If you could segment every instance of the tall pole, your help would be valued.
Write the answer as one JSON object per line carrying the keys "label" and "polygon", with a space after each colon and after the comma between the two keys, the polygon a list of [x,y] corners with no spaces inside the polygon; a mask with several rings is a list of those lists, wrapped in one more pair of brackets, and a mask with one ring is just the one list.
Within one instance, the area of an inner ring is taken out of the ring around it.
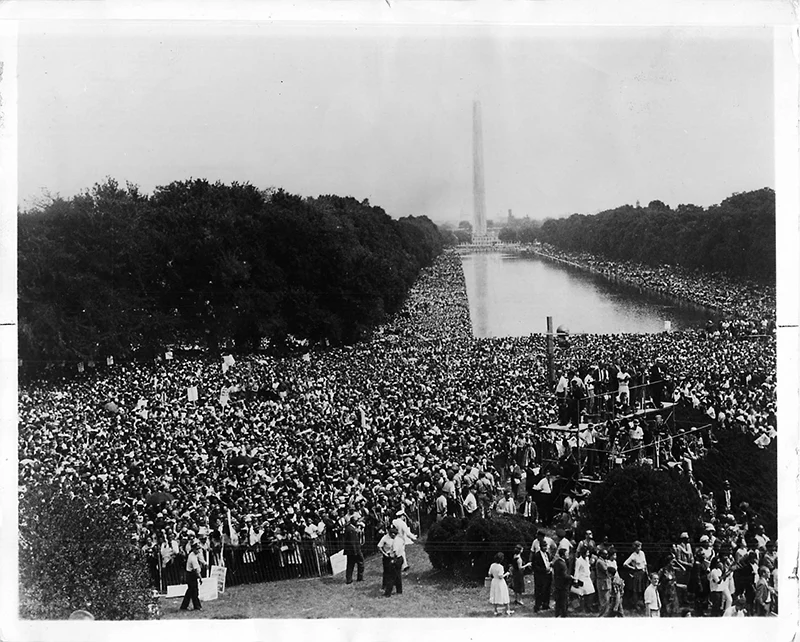
{"label": "tall pole", "polygon": [[484,179],[483,152],[481,113],[481,105],[479,101],[473,101],[473,108],[473,214],[474,218],[473,225],[473,234],[486,235],[486,213]]}
{"label": "tall pole", "polygon": [[551,316],[547,316],[547,354],[548,376],[551,386],[555,383],[554,364],[554,348],[553,325],[553,321]]}

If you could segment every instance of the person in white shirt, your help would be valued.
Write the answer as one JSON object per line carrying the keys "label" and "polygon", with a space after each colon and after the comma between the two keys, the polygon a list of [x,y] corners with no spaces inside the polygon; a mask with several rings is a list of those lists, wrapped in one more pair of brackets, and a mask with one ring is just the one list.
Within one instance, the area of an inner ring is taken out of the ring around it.
{"label": "person in white shirt", "polygon": [[549,472],[538,481],[533,488],[540,518],[543,524],[549,525],[551,520],[552,502],[552,484],[553,474]]}
{"label": "person in white shirt", "polygon": [[723,617],[746,617],[747,613],[746,609],[747,605],[746,599],[744,595],[738,597],[733,605],[727,608],[723,614]]}
{"label": "person in white shirt", "polygon": [[500,499],[497,503],[496,508],[497,513],[502,514],[516,514],[516,505],[511,495],[511,490],[504,490],[504,497]]}
{"label": "person in white shirt", "polygon": [[199,542],[195,541],[191,546],[191,551],[188,556],[185,569],[186,573],[187,589],[179,610],[187,610],[191,600],[194,610],[203,610],[199,598],[199,589],[198,584],[202,584],[201,570],[201,566],[197,556],[200,548]]}
{"label": "person in white shirt", "polygon": [[408,567],[405,552],[405,542],[403,537],[398,532],[393,538],[390,553],[390,576],[386,581],[384,589],[384,596],[390,597],[394,588],[398,595],[403,594],[402,570]]}
{"label": "person in white shirt", "polygon": [[463,504],[465,515],[469,520],[474,517],[479,513],[477,512],[478,506],[477,501],[474,494],[471,489],[466,489],[464,497]]}
{"label": "person in white shirt", "polygon": [[[403,510],[399,510],[396,514],[396,518],[392,523],[398,531],[398,534],[396,538],[402,540],[404,550],[406,544],[413,544],[416,540],[416,536],[414,536],[405,520],[405,513]],[[402,570],[407,570],[409,567],[407,560],[403,554],[404,564]]]}
{"label": "person in white shirt", "polygon": [[390,582],[394,580],[392,553],[394,549],[394,539],[397,534],[397,530],[394,525],[390,525],[387,531],[378,542],[377,547],[382,557],[383,567],[382,588],[385,592]]}
{"label": "person in white shirt", "polygon": [[650,585],[645,589],[644,594],[645,613],[647,617],[660,617],[661,603],[661,599],[658,590],[659,579],[658,574],[654,573],[650,575]]}

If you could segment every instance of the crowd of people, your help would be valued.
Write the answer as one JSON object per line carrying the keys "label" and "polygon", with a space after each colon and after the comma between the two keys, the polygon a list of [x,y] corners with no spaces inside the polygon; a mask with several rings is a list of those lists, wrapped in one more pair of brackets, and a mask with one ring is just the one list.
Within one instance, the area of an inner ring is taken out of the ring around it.
{"label": "crowd of people", "polygon": [[[647,617],[721,617],[768,616],[777,613],[778,595],[778,566],[777,543],[767,536],[757,517],[746,504],[739,504],[734,518],[725,513],[728,508],[722,504],[699,537],[690,538],[688,531],[681,533],[670,548],[658,552],[649,560],[640,541],[633,542],[631,550],[620,550],[606,538],[595,541],[592,531],[585,531],[582,539],[576,541],[572,529],[556,529],[554,538],[540,529],[528,553],[518,544],[511,564],[504,564],[503,554],[499,553],[490,569],[491,587],[489,598],[497,616],[504,607],[508,615],[524,605],[525,575],[533,575],[533,613],[550,610],[554,601],[555,617],[566,617],[574,603],[572,611],[604,617],[624,617],[626,612]],[[503,580],[514,589],[514,601],[512,605],[507,587],[498,581]]]}
{"label": "crowd of people", "polygon": [[[369,342],[333,349],[306,349],[284,356],[251,355],[221,358],[165,357],[153,363],[127,362],[33,380],[19,386],[19,492],[36,484],[89,492],[128,514],[134,542],[148,552],[164,583],[174,565],[177,577],[195,539],[202,545],[204,562],[211,565],[237,546],[268,554],[284,578],[296,575],[305,563],[327,565],[327,555],[344,547],[346,529],[353,517],[364,526],[363,541],[374,547],[400,512],[417,534],[437,513],[436,500],[444,494],[443,511],[463,513],[465,504],[481,515],[495,510],[506,481],[513,486],[547,484],[547,471],[573,465],[577,437],[541,428],[570,422],[548,380],[545,336],[473,339],[463,272],[458,255],[446,253],[421,274],[402,311]],[[580,436],[585,449],[579,464],[598,478],[612,466],[655,459],[688,468],[717,430],[739,430],[764,443],[775,438],[775,338],[769,334],[756,340],[702,330],[648,335],[580,335],[556,353],[557,369],[584,383],[577,421],[591,423]],[[633,419],[618,419],[638,404],[653,403],[660,380],[667,382],[662,398],[703,410],[713,430],[683,435],[652,430]],[[629,397],[620,397],[612,372],[630,374]],[[535,508],[546,523],[562,511],[542,501]],[[623,452],[639,438],[646,447],[629,457]],[[514,509],[531,511],[531,502],[520,501]],[[586,389],[587,375],[593,378],[591,403]],[[764,301],[754,295],[749,309],[757,309]],[[656,445],[646,434],[665,436]],[[580,493],[572,493],[571,502],[580,505]]]}
{"label": "crowd of people", "polygon": [[[530,247],[535,253],[648,290],[715,310],[728,318],[725,330],[739,335],[752,334],[764,334],[774,331],[775,325],[776,293],[775,286],[769,286],[721,273],[712,273],[696,270],[689,270],[676,265],[653,266],[630,262],[608,260],[589,253],[566,252],[548,244],[538,243]],[[721,323],[716,330],[724,330]]]}

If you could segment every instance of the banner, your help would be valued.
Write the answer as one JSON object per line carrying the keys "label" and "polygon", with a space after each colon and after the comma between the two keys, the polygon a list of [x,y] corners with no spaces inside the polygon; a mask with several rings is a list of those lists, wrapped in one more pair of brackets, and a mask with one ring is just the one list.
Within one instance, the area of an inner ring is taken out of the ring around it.
{"label": "banner", "polygon": [[166,351],[164,356],[166,361],[173,360],[173,352],[171,351]]}
{"label": "banner", "polygon": [[347,563],[344,553],[343,549],[338,552],[330,557],[330,561],[333,575],[336,575],[345,571]]}
{"label": "banner", "polygon": [[198,401],[198,390],[196,386],[191,387],[187,388],[187,397],[188,401],[193,402]]}
{"label": "banner", "polygon": [[229,400],[229,391],[227,388],[223,387],[220,394],[219,402],[222,407],[227,407]]}
{"label": "banner", "polygon": [[114,363],[114,361],[113,356],[108,356],[107,359],[107,364],[108,366],[112,366]]}
{"label": "banner", "polygon": [[83,373],[85,368],[83,362],[79,362],[77,366],[77,369],[79,373]]}

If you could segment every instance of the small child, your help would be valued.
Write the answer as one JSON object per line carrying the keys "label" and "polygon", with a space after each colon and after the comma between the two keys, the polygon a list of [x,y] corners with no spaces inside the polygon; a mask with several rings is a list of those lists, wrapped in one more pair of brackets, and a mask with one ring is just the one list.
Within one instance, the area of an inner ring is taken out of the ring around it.
{"label": "small child", "polygon": [[618,575],[614,566],[609,566],[608,571],[611,581],[611,588],[609,597],[608,612],[607,617],[624,617],[622,601],[625,585],[624,580]]}

